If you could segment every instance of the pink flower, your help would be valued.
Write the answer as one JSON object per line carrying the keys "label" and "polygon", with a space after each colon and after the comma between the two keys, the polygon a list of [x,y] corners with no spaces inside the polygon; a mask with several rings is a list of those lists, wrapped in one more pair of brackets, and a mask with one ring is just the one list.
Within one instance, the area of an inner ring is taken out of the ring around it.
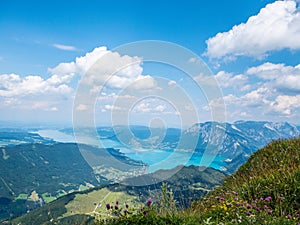
{"label": "pink flower", "polygon": [[152,199],[149,198],[147,201],[147,205],[149,208],[152,203],[153,202]]}
{"label": "pink flower", "polygon": [[270,196],[266,198],[265,197],[265,201],[271,201],[272,199],[272,197]]}

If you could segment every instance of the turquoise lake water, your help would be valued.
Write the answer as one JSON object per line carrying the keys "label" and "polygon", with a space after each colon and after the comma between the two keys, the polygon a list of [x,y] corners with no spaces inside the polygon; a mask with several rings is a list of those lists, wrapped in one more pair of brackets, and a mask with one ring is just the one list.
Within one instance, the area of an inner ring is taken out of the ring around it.
{"label": "turquoise lake water", "polygon": [[[134,150],[125,146],[121,143],[114,140],[108,139],[101,139],[102,147],[109,148],[113,148],[118,149],[128,157],[135,160],[140,160],[149,165],[148,172],[153,172],[160,169],[170,169],[175,167],[179,165],[184,165],[186,166],[191,165],[212,167],[216,169],[222,169],[223,164],[225,159],[219,156],[203,155],[203,154],[188,152],[170,150],[158,149],[142,149]],[[55,130],[42,130],[37,132],[41,136],[45,138],[50,138],[56,141],[65,143],[76,142],[74,136]],[[81,140],[82,143],[95,145],[95,143],[88,138]]]}

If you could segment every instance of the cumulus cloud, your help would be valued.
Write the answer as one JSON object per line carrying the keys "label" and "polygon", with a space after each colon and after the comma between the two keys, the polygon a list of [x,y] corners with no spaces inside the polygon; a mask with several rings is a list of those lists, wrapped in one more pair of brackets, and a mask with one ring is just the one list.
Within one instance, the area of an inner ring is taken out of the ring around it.
{"label": "cumulus cloud", "polygon": [[229,73],[224,71],[221,71],[217,73],[215,77],[221,87],[241,87],[245,85],[245,84],[248,80],[247,76],[242,74],[234,75],[233,73]]}
{"label": "cumulus cloud", "polygon": [[140,113],[155,113],[159,112],[159,113],[163,112],[166,108],[166,106],[161,104],[157,105],[152,105],[151,103],[147,102],[143,102],[141,103],[134,107],[134,108],[133,112]]}
{"label": "cumulus cloud", "polygon": [[56,75],[52,76],[48,79],[44,79],[39,76],[27,76],[23,78],[16,74],[4,74],[0,76],[0,97],[14,97],[30,95],[50,94],[54,93],[59,94],[68,94],[73,90],[65,84],[65,82],[70,79],[66,77],[58,78]]}
{"label": "cumulus cloud", "polygon": [[295,66],[287,66],[284,64],[275,64],[268,62],[265,63],[256,67],[252,67],[247,70],[245,74],[252,75],[253,75],[264,80],[264,84],[269,87],[277,89],[277,91],[284,94],[288,94],[298,92],[300,92],[300,64]]}
{"label": "cumulus cloud", "polygon": [[229,88],[227,87],[234,88],[240,88],[243,90],[247,90],[249,86],[245,84],[249,81],[247,76],[243,74],[239,74],[235,75],[234,73],[230,73],[225,71],[219,71],[216,75],[212,76],[206,76],[202,74],[199,75],[195,77],[195,79],[198,83],[202,85],[213,86],[213,87],[217,85],[222,88]]}
{"label": "cumulus cloud", "polygon": [[76,58],[74,62],[61,63],[57,66],[53,68],[49,68],[48,71],[53,74],[63,75],[68,74],[73,74],[78,73],[76,74],[83,75],[90,68],[93,66],[98,59],[108,52],[107,48],[103,46],[104,47],[99,47],[94,49],[92,52],[88,52],[85,56],[77,57]]}
{"label": "cumulus cloud", "polygon": [[49,69],[49,72],[53,74],[57,74],[61,76],[68,74],[72,75],[77,74],[80,76],[84,76],[85,81],[90,83],[92,85],[101,85],[105,84],[112,88],[122,89],[131,84],[137,81],[140,81],[135,85],[133,85],[134,88],[139,89],[143,89],[152,88],[155,84],[154,78],[148,75],[143,75],[142,59],[136,56],[121,55],[116,52],[109,51],[106,47],[102,46],[94,49],[93,51],[88,53],[84,56],[75,58],[75,61],[66,63],[61,63],[57,66]]}
{"label": "cumulus cloud", "polygon": [[232,59],[238,56],[249,56],[259,58],[263,57],[271,51],[286,49],[296,50],[300,49],[300,13],[296,2],[291,0],[287,0],[283,1],[276,1],[273,3],[266,5],[266,7],[261,9],[258,14],[249,18],[246,23],[242,23],[233,27],[230,31],[226,32],[220,33],[206,41],[207,45],[207,49],[206,54],[211,58],[230,58]]}
{"label": "cumulus cloud", "polygon": [[58,77],[57,75],[53,75],[46,79],[45,79],[40,76],[36,76],[30,75],[31,76],[22,77],[16,74],[2,74],[0,77],[0,100],[3,106],[8,107],[26,109],[40,109],[46,111],[58,111],[57,103],[67,100],[65,99],[70,99],[70,96],[74,90],[66,84],[71,80],[71,77],[67,76]]}
{"label": "cumulus cloud", "polygon": [[[293,66],[282,64],[275,64],[267,62],[258,66],[249,68],[244,74],[237,75],[223,71],[220,72],[215,76],[223,88],[228,88],[229,92],[221,99],[217,99],[212,101],[202,109],[208,110],[210,106],[217,106],[223,101],[225,102],[227,110],[228,117],[232,119],[238,119],[241,117],[245,117],[248,119],[276,119],[281,118],[297,120],[300,112],[300,65]],[[249,88],[239,88],[239,91],[233,91],[232,86],[240,82],[241,86],[242,87],[243,85]],[[233,79],[240,76],[244,79]]]}
{"label": "cumulus cloud", "polygon": [[171,87],[175,87],[177,85],[176,81],[172,80],[168,82],[168,86]]}
{"label": "cumulus cloud", "polygon": [[291,116],[294,112],[295,110],[300,108],[300,95],[293,96],[281,95],[280,95],[271,103],[271,107],[277,112],[281,113],[287,116]]}

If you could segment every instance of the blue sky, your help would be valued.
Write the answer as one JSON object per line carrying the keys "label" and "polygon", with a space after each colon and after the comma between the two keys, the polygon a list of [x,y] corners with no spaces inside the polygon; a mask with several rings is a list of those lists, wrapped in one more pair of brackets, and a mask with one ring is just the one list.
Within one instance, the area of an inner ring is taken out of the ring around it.
{"label": "blue sky", "polygon": [[[226,108],[226,120],[231,122],[239,119],[250,120],[287,121],[299,124],[300,100],[300,54],[300,25],[299,4],[295,1],[240,0],[216,1],[184,1],[173,3],[168,1],[55,1],[0,1],[0,98],[1,120],[36,122],[72,123],[73,103],[78,83],[87,66],[103,53],[112,51],[120,45],[140,40],[161,40],[175,43],[189,49],[199,55],[209,67],[223,94],[222,99],[216,99],[205,102],[188,84],[188,79],[183,79],[184,75],[169,68],[149,65],[140,61],[136,61],[137,65],[130,68],[130,73],[118,76],[100,96],[107,96],[104,102],[99,101],[96,110],[99,124],[104,124],[109,120],[114,107],[115,96],[127,85],[141,78],[146,79],[148,89],[157,90],[157,76],[163,76],[188,92],[193,100],[193,106],[201,116],[187,123],[210,120],[210,107],[224,101]],[[169,103],[147,99],[138,103],[133,110],[135,123],[148,123],[147,118],[160,116],[172,125],[176,125],[180,120]],[[122,55],[115,60],[126,61]],[[199,75],[200,82],[205,82],[205,78]],[[85,111],[84,103],[78,109]]]}

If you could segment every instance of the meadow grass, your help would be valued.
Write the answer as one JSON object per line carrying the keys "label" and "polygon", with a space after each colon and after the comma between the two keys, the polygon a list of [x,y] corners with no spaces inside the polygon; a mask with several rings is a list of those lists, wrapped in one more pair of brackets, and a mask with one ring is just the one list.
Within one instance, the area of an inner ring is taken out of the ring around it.
{"label": "meadow grass", "polygon": [[300,138],[289,140],[281,140],[272,142],[262,149],[253,154],[245,164],[239,168],[237,172],[225,179],[223,184],[212,191],[200,201],[194,202],[191,207],[182,211],[178,211],[170,190],[166,186],[162,186],[162,193],[161,200],[150,204],[147,201],[144,206],[139,208],[120,209],[110,205],[107,211],[111,216],[109,219],[98,220],[98,224],[207,224],[267,224],[269,225],[300,224]]}

